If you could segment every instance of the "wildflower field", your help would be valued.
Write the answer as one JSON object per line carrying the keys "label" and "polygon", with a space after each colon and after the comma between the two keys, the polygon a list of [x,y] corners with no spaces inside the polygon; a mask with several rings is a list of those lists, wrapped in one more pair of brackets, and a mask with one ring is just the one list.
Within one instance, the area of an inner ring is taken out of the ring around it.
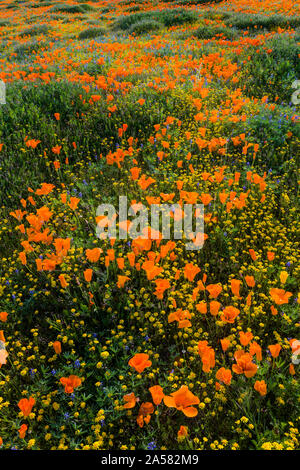
{"label": "wildflower field", "polygon": [[[299,450],[299,273],[299,221],[298,190],[300,143],[300,8],[298,0],[237,0],[209,2],[205,0],[77,0],[1,0],[0,5],[0,78],[5,86],[5,99],[0,106],[0,449],[65,450]],[[204,205],[204,245],[200,250],[187,250],[187,239],[165,239],[147,229],[148,238],[99,237],[96,230],[103,222],[96,209],[102,203],[118,207],[119,196],[126,196],[132,209],[127,221],[107,220],[126,233],[141,203],[150,209],[152,204],[169,204],[170,227],[183,218],[182,209],[185,204]]]}

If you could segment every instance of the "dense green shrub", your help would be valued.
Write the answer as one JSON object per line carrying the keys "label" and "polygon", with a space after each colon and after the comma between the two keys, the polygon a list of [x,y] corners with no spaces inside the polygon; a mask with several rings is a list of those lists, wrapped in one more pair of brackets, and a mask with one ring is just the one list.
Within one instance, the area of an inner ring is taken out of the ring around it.
{"label": "dense green shrub", "polygon": [[239,36],[236,30],[231,28],[222,27],[202,26],[196,30],[193,34],[195,36],[199,39],[210,39],[214,37],[219,37],[219,35],[221,35],[225,38],[230,39],[235,39]]}
{"label": "dense green shrub", "polygon": [[17,54],[16,59],[18,60],[22,60],[27,56],[25,55],[29,55],[33,53],[33,51],[37,52],[39,50],[44,47],[47,47],[47,43],[45,41],[41,41],[33,40],[34,41],[27,42],[23,44],[19,44],[15,49],[15,53]]}
{"label": "dense green shrub", "polygon": [[166,9],[158,13],[158,18],[166,27],[181,25],[186,23],[191,24],[195,23],[198,19],[198,15],[196,12],[182,8],[178,8],[174,9]]}
{"label": "dense green shrub", "polygon": [[81,39],[96,38],[94,37],[100,36],[105,34],[105,29],[100,27],[91,27],[82,31],[78,34],[78,38]]}
{"label": "dense green shrub", "polygon": [[264,29],[271,30],[280,27],[295,27],[299,26],[300,22],[300,17],[290,17],[282,15],[276,14],[268,16],[259,14],[249,15],[239,14],[235,14],[225,19],[225,23],[233,26],[240,29]]}
{"label": "dense green shrub", "polygon": [[247,61],[241,75],[241,83],[244,87],[248,96],[253,96],[257,98],[261,98],[267,94],[271,100],[275,100],[277,96],[285,103],[289,103],[293,92],[291,86],[294,80],[299,79],[300,75],[300,60],[299,62],[300,47],[291,36],[276,35],[273,39],[265,43],[265,50],[259,50],[254,46],[247,51],[251,55],[252,60]]}
{"label": "dense green shrub", "polygon": [[39,25],[35,25],[22,31],[20,35],[21,37],[26,36],[34,36],[42,34],[46,34],[45,35],[49,32],[51,28],[47,25],[46,24],[43,24]]}
{"label": "dense green shrub", "polygon": [[58,4],[51,8],[51,11],[54,12],[58,12],[75,14],[78,13],[80,14],[85,13],[86,10],[85,10],[83,5],[74,5],[62,4]]}
{"label": "dense green shrub", "polygon": [[123,16],[118,17],[116,21],[113,23],[112,28],[115,30],[121,30],[125,31],[130,29],[133,25],[143,20],[154,18],[154,14],[149,13],[145,12],[139,12],[141,13],[136,13],[131,15]]}
{"label": "dense green shrub", "polygon": [[130,34],[135,33],[133,34],[139,35],[158,30],[161,28],[161,24],[157,21],[153,20],[149,19],[151,20],[143,20],[132,25],[130,29],[129,30]]}

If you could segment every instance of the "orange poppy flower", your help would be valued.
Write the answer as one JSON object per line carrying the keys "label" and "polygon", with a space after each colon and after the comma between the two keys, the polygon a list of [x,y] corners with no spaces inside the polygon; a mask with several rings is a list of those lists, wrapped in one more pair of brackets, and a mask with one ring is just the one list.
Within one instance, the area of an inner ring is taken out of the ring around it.
{"label": "orange poppy flower", "polygon": [[241,281],[236,279],[232,279],[230,282],[231,286],[231,290],[234,296],[240,298],[240,292],[239,294],[240,289]]}
{"label": "orange poppy flower", "polygon": [[170,284],[169,280],[163,279],[159,279],[154,281],[156,284],[156,289],[154,293],[159,300],[161,300],[163,299],[163,295],[166,289],[170,288]]}
{"label": "orange poppy flower", "polygon": [[145,368],[149,367],[153,364],[152,363],[149,359],[149,355],[144,353],[138,353],[129,360],[128,364],[132,367],[139,373],[143,372]]}
{"label": "orange poppy flower", "polygon": [[291,376],[295,375],[296,372],[295,371],[294,365],[291,363],[289,366],[289,371],[290,375],[293,375]]}
{"label": "orange poppy flower", "polygon": [[0,312],[0,321],[5,322],[7,321],[8,313],[3,311],[4,312]]}
{"label": "orange poppy flower", "polygon": [[18,406],[21,411],[22,412],[24,417],[26,417],[30,414],[35,403],[35,399],[32,397],[28,398],[30,399],[25,398],[21,399],[18,404]]}
{"label": "orange poppy flower", "polygon": [[84,272],[84,277],[86,281],[86,282],[90,282],[91,281],[93,272],[92,269],[86,269]]}
{"label": "orange poppy flower", "polygon": [[19,429],[19,431],[18,429],[20,439],[24,439],[26,434],[26,432],[28,428],[29,427],[25,424],[22,424]]}
{"label": "orange poppy flower", "polygon": [[118,275],[117,287],[119,288],[123,288],[125,284],[128,280],[129,280],[131,279],[127,276]]}
{"label": "orange poppy flower", "polygon": [[278,344],[273,345],[269,345],[268,348],[273,358],[277,358],[281,350],[281,348],[280,344],[276,343]]}
{"label": "orange poppy flower", "polygon": [[66,288],[68,285],[68,283],[67,283],[63,274],[59,275],[59,278],[61,285],[62,288]]}
{"label": "orange poppy flower", "polygon": [[53,149],[51,149],[54,154],[59,155],[61,150],[62,146],[57,145],[57,146],[51,148]]}
{"label": "orange poppy flower", "polygon": [[199,303],[196,306],[197,311],[201,313],[202,314],[206,314],[207,312],[207,303],[203,301]]}
{"label": "orange poppy flower", "polygon": [[67,394],[73,393],[74,389],[80,386],[82,382],[80,378],[78,376],[74,375],[70,375],[69,377],[62,377],[60,380],[63,386],[64,384],[65,390],[64,388],[65,393],[69,393]]}
{"label": "orange poppy flower", "polygon": [[149,390],[151,394],[153,402],[155,405],[159,405],[161,402],[164,396],[163,389],[161,386],[157,385],[150,387]]}
{"label": "orange poppy flower", "polygon": [[235,320],[238,315],[239,315],[240,311],[240,310],[232,306],[229,306],[225,307],[222,313],[221,320],[226,323],[234,323]]}
{"label": "orange poppy flower", "polygon": [[200,272],[200,268],[199,267],[192,264],[193,263],[189,263],[185,265],[184,272],[184,277],[187,279],[192,282],[197,274]]}
{"label": "orange poppy flower", "polygon": [[254,287],[255,285],[255,281],[253,276],[245,276],[245,280],[249,288],[250,287]]}
{"label": "orange poppy flower", "polygon": [[198,405],[200,402],[199,398],[190,391],[186,385],[182,385],[178,391],[174,392],[169,396],[164,396],[164,402],[167,407],[174,408],[181,411],[188,417],[194,417],[198,414],[198,410],[192,405]]}
{"label": "orange poppy flower", "polygon": [[124,409],[129,409],[134,408],[137,401],[136,397],[135,396],[134,392],[131,393],[126,395],[124,395],[123,399],[125,402],[125,404],[123,406]]}
{"label": "orange poppy flower", "polygon": [[77,207],[79,202],[80,202],[80,199],[76,197],[71,197],[69,202],[68,205],[72,210],[76,210]]}
{"label": "orange poppy flower", "polygon": [[91,262],[97,262],[99,259],[102,252],[103,252],[102,249],[95,247],[97,248],[91,249],[87,249],[85,252],[87,259]]}
{"label": "orange poppy flower", "polygon": [[223,352],[227,352],[225,351],[230,347],[230,343],[231,344],[229,339],[227,338],[222,339],[220,340],[221,344],[221,345]]}
{"label": "orange poppy flower", "polygon": [[249,249],[249,253],[253,261],[256,261],[257,257],[257,256],[254,250],[253,249]]}
{"label": "orange poppy flower", "polygon": [[209,345],[208,347],[208,343],[205,339],[205,341],[199,341],[198,346],[198,350],[200,357],[202,361],[202,370],[207,373],[215,366],[215,351]]}
{"label": "orange poppy flower", "polygon": [[217,301],[213,300],[214,301],[211,301],[209,305],[210,305],[210,311],[211,315],[216,316],[218,315],[221,305],[221,303]]}
{"label": "orange poppy flower", "polygon": [[293,295],[292,294],[291,292],[288,292],[282,289],[275,288],[271,288],[269,292],[272,299],[277,305],[287,304],[289,302],[289,298]]}
{"label": "orange poppy flower", "polygon": [[168,323],[170,323],[174,321],[177,321],[178,323],[178,328],[186,328],[192,326],[191,322],[188,320],[191,319],[191,315],[189,311],[187,310],[183,311],[182,309],[178,309],[178,310],[169,314],[168,319]]}
{"label": "orange poppy flower", "polygon": [[60,341],[56,341],[53,343],[53,347],[56,354],[60,354],[62,350],[61,346],[61,342]]}
{"label": "orange poppy flower", "polygon": [[137,420],[138,425],[142,428],[144,425],[144,423],[148,424],[151,418],[151,415],[154,411],[154,407],[152,403],[150,402],[144,402],[146,403],[142,403],[139,410]]}
{"label": "orange poppy flower", "polygon": [[262,359],[262,350],[260,346],[257,342],[253,341],[250,345],[249,351],[252,356],[256,355],[256,359],[257,361],[261,361]]}
{"label": "orange poppy flower", "polygon": [[230,369],[226,369],[223,367],[222,367],[217,371],[216,375],[216,379],[223,383],[227,385],[230,385],[232,377],[232,374]]}
{"label": "orange poppy flower", "polygon": [[257,365],[252,362],[252,356],[248,353],[244,353],[246,352],[242,350],[238,350],[234,355],[234,357],[237,363],[232,366],[232,370],[237,374],[243,374],[248,378],[249,378],[253,377],[256,373],[258,368]]}
{"label": "orange poppy flower", "polygon": [[250,332],[245,332],[241,331],[239,332],[240,342],[242,346],[247,346],[253,338],[253,334]]}
{"label": "orange poppy flower", "polygon": [[218,296],[222,291],[222,286],[218,284],[210,284],[206,286],[206,289],[209,293],[212,298],[216,299]]}
{"label": "orange poppy flower", "polygon": [[261,396],[263,396],[267,394],[267,386],[264,380],[260,380],[262,381],[256,381],[254,385],[254,389],[258,392],[259,392]]}
{"label": "orange poppy flower", "polygon": [[181,425],[179,430],[177,434],[177,438],[179,442],[185,439],[188,435],[188,427],[186,426]]}

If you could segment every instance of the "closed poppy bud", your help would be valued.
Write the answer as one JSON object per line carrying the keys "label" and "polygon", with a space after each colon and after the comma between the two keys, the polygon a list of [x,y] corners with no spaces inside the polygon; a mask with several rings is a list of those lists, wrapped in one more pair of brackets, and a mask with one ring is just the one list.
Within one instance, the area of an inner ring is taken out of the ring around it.
{"label": "closed poppy bud", "polygon": [[53,343],[53,347],[56,354],[60,354],[62,350],[61,346],[61,342],[60,341],[56,341]]}
{"label": "closed poppy bud", "polygon": [[23,439],[25,437],[27,429],[28,429],[28,426],[26,424],[22,424],[18,431],[19,433],[20,440],[21,439]]}
{"label": "closed poppy bud", "polygon": [[86,269],[84,272],[84,277],[86,281],[86,282],[90,282],[91,281],[93,272],[92,269]]}
{"label": "closed poppy bud", "polygon": [[230,340],[226,338],[220,340],[222,349],[224,353],[229,347],[230,345]]}
{"label": "closed poppy bud", "polygon": [[7,320],[8,313],[3,311],[4,312],[0,312],[0,321],[4,322],[8,321]]}
{"label": "closed poppy bud", "polygon": [[149,388],[153,401],[155,405],[159,405],[161,402],[164,396],[163,389],[161,386],[157,385],[154,386]]}
{"label": "closed poppy bud", "polygon": [[295,369],[293,364],[291,363],[289,367],[289,371],[290,375],[295,375]]}
{"label": "closed poppy bud", "polygon": [[59,278],[61,285],[62,288],[66,288],[68,285],[68,283],[67,283],[63,274],[59,275]]}

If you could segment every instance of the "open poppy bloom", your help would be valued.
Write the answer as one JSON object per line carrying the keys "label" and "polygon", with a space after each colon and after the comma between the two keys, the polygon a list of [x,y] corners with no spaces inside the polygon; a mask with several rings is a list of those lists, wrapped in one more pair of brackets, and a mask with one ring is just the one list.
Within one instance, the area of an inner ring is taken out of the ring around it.
{"label": "open poppy bloom", "polygon": [[64,391],[69,394],[72,393],[73,393],[74,389],[80,386],[82,381],[81,380],[78,376],[74,375],[70,375],[69,377],[62,377],[60,380],[60,381],[65,388]]}
{"label": "open poppy bloom", "polygon": [[174,392],[169,396],[164,396],[164,402],[167,407],[174,408],[181,411],[188,417],[194,417],[198,414],[198,410],[191,405],[198,405],[200,402],[199,398],[190,391],[186,385],[182,385],[178,391]]}
{"label": "open poppy bloom", "polygon": [[293,293],[285,291],[284,289],[273,288],[269,290],[272,300],[278,305],[286,304],[289,302],[289,298],[293,295],[291,294]]}
{"label": "open poppy bloom", "polygon": [[123,399],[125,402],[125,404],[123,406],[124,409],[130,409],[134,407],[137,401],[136,397],[135,396],[134,392],[131,393],[126,395],[124,395]]}
{"label": "open poppy bloom", "polygon": [[239,314],[240,312],[240,310],[232,306],[227,306],[229,307],[225,307],[223,311],[221,316],[221,320],[226,323],[234,323],[235,319]]}
{"label": "open poppy bloom", "polygon": [[129,360],[128,364],[132,367],[139,373],[143,372],[145,368],[149,367],[153,364],[152,363],[149,359],[149,355],[144,353],[138,353]]}
{"label": "open poppy bloom", "polygon": [[230,369],[226,369],[223,367],[222,367],[217,371],[216,375],[216,379],[223,383],[227,385],[230,385],[232,377],[232,373],[231,373]]}
{"label": "open poppy bloom", "polygon": [[98,261],[100,256],[103,250],[97,247],[93,249],[87,249],[85,252],[87,259],[91,262],[96,262]]}
{"label": "open poppy bloom", "polygon": [[178,322],[178,328],[185,328],[193,326],[189,320],[190,318],[191,320],[191,315],[189,311],[187,310],[178,309],[178,310],[169,314],[168,319],[168,323],[170,323],[176,321]]}
{"label": "open poppy bloom", "polygon": [[277,358],[281,350],[281,348],[280,344],[277,344],[273,345],[269,345],[268,347],[273,358]]}
{"label": "open poppy bloom", "polygon": [[30,399],[25,398],[21,399],[18,404],[19,409],[20,409],[24,416],[25,417],[29,416],[35,403],[35,399],[32,397],[28,398]]}
{"label": "open poppy bloom", "polygon": [[234,357],[237,363],[238,364],[233,364],[232,369],[236,374],[243,374],[248,378],[249,378],[253,377],[256,373],[258,368],[257,365],[252,362],[252,356],[248,353],[242,350],[239,350],[235,352]]}
{"label": "open poppy bloom", "polygon": [[193,263],[188,263],[187,265],[186,263],[184,270],[184,274],[185,278],[192,282],[197,274],[200,272],[200,268],[198,266],[191,264]]}
{"label": "open poppy bloom", "polygon": [[250,332],[249,331],[245,333],[246,332],[241,331],[239,332],[240,342],[242,346],[247,346],[249,343],[253,338],[253,334]]}

